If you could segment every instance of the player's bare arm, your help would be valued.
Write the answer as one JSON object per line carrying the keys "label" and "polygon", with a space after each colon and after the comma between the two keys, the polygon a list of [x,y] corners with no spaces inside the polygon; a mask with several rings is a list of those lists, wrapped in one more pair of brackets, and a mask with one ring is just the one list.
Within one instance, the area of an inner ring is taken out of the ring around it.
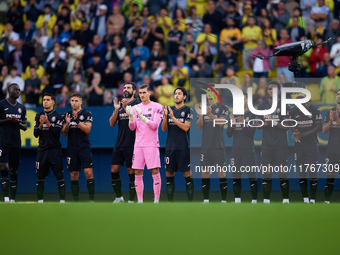
{"label": "player's bare arm", "polygon": [[66,112],[65,119],[66,124],[64,125],[63,126],[62,130],[62,134],[65,138],[66,137],[69,131],[70,119],[71,121],[70,115],[71,114],[67,113]]}
{"label": "player's bare arm", "polygon": [[167,130],[168,126],[167,120],[168,114],[168,110],[167,106],[162,106],[163,111],[164,115],[164,116],[161,127],[163,132],[165,132]]}
{"label": "player's bare arm", "polygon": [[328,133],[334,120],[334,117],[333,112],[334,111],[330,110],[329,115],[329,122],[325,124],[324,125],[322,129],[323,133],[326,134]]}
{"label": "player's bare arm", "polygon": [[111,127],[115,126],[117,122],[119,110],[121,105],[121,103],[117,101],[119,100],[116,97],[114,100],[114,108],[115,108],[113,113],[109,120],[110,124]]}
{"label": "player's bare arm", "polygon": [[169,106],[168,109],[170,118],[174,121],[176,125],[184,131],[187,132],[190,128],[191,123],[190,121],[186,121],[183,123],[176,118],[174,117],[172,109]]}
{"label": "player's bare arm", "polygon": [[78,118],[76,117],[78,117],[77,112],[73,112],[73,114],[72,112],[73,118],[76,122],[78,126],[85,134],[89,134],[91,130],[92,126],[92,123],[87,123],[89,122],[84,123],[80,122]]}
{"label": "player's bare arm", "polygon": [[196,127],[197,125],[198,130],[201,130],[203,126],[203,116],[201,112],[201,107],[197,104],[195,104],[195,110],[198,116],[198,118],[196,122]]}
{"label": "player's bare arm", "polygon": [[[211,112],[211,106],[207,106],[207,116],[212,120],[218,119],[221,120],[227,120],[225,119],[227,118],[223,117],[218,118],[215,114],[214,116]],[[225,125],[223,124],[217,124],[217,126],[222,127]]]}

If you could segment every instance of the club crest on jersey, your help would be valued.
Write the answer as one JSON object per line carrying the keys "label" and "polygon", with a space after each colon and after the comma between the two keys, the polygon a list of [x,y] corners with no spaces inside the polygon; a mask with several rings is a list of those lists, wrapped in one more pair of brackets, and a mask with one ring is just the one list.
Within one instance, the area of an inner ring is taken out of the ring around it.
{"label": "club crest on jersey", "polygon": [[18,108],[18,112],[21,113],[22,113],[22,112],[21,108]]}
{"label": "club crest on jersey", "polygon": [[150,106],[148,109],[148,111],[149,113],[152,109]]}
{"label": "club crest on jersey", "polygon": [[181,117],[184,117],[185,116],[185,112],[181,112]]}
{"label": "club crest on jersey", "polygon": [[219,108],[216,108],[215,111],[215,113],[218,113],[219,112]]}
{"label": "club crest on jersey", "polygon": [[82,115],[80,115],[79,118],[80,120],[84,120],[84,116]]}
{"label": "club crest on jersey", "polygon": [[56,117],[54,115],[51,119],[52,122],[55,122],[56,121]]}

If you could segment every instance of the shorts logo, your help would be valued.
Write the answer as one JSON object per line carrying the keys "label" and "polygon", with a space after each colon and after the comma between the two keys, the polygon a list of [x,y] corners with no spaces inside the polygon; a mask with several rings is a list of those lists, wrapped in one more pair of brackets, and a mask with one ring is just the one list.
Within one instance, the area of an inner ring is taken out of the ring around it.
{"label": "shorts logo", "polygon": [[22,113],[22,112],[21,108],[18,108],[18,112],[21,113]]}
{"label": "shorts logo", "polygon": [[84,120],[84,116],[82,115],[80,115],[79,118],[80,120]]}
{"label": "shorts logo", "polygon": [[55,122],[56,121],[56,117],[54,115],[51,119],[52,122]]}
{"label": "shorts logo", "polygon": [[181,112],[181,117],[184,117],[185,116],[185,112]]}
{"label": "shorts logo", "polygon": [[149,113],[152,109],[150,106],[148,109],[148,111]]}

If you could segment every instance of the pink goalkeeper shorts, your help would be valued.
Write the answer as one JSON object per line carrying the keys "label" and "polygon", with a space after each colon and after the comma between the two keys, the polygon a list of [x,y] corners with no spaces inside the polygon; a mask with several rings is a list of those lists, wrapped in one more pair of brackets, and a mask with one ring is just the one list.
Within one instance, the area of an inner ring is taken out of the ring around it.
{"label": "pink goalkeeper shorts", "polygon": [[160,155],[159,148],[157,147],[140,147],[136,148],[136,146],[134,149],[132,161],[132,169],[143,170],[144,170],[145,164],[146,164],[148,170],[152,169],[159,168],[161,167],[160,159]]}

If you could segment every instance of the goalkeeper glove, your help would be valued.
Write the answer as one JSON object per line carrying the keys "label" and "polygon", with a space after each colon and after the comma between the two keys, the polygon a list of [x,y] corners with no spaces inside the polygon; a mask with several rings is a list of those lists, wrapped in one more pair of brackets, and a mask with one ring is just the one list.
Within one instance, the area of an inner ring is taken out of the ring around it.
{"label": "goalkeeper glove", "polygon": [[139,107],[135,106],[134,107],[135,109],[139,118],[145,123],[147,124],[149,121],[142,113],[142,111]]}
{"label": "goalkeeper glove", "polygon": [[132,108],[129,104],[126,108],[126,113],[128,114],[129,118],[129,123],[133,123],[133,113]]}

